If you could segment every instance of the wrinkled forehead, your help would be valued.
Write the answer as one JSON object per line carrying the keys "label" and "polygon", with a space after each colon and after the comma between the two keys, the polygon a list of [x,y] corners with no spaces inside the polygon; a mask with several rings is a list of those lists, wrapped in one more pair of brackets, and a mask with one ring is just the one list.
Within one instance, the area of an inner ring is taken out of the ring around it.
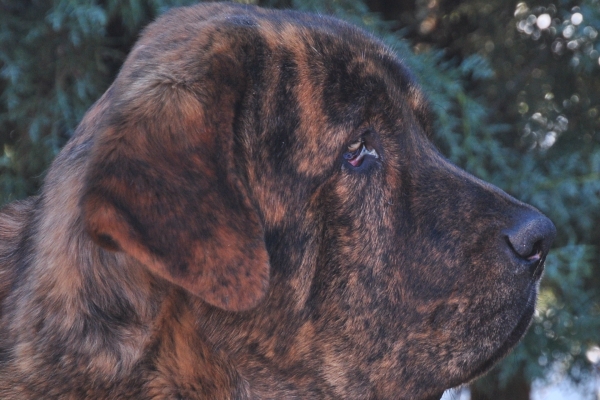
{"label": "wrinkled forehead", "polygon": [[310,21],[291,21],[285,30],[278,31],[267,27],[265,35],[269,38],[285,42],[288,49],[300,59],[304,58],[307,66],[311,69],[315,85],[322,85],[322,93],[330,121],[337,124],[346,123],[359,124],[370,117],[365,112],[385,113],[390,116],[401,111],[412,111],[425,130],[429,130],[429,106],[413,75],[396,54],[379,40],[368,33],[342,21],[326,17],[313,16],[303,17]]}
{"label": "wrinkled forehead", "polygon": [[[274,53],[283,74],[288,73],[288,78],[297,78],[305,85],[312,87],[323,97],[323,109],[326,110],[329,121],[335,124],[359,124],[366,119],[365,111],[372,109],[375,103],[380,111],[411,110],[416,113],[418,119],[428,118],[428,105],[413,75],[397,56],[379,40],[366,32],[342,21],[328,17],[292,12],[274,13],[278,18],[255,18],[244,15],[245,23],[254,25],[259,39]],[[306,101],[311,102],[310,96]]]}
{"label": "wrinkled forehead", "polygon": [[[284,78],[287,72],[297,72],[298,76],[288,76],[291,85],[294,78],[303,79],[305,84],[322,85],[327,102],[338,106],[332,108],[333,118],[348,117],[337,111],[345,107],[362,105],[387,92],[392,101],[404,98],[416,105],[424,101],[415,83],[414,77],[390,49],[369,33],[341,20],[325,16],[300,12],[263,9],[256,7],[222,3],[214,3],[205,7],[185,8],[168,13],[162,17],[166,23],[150,25],[138,45],[153,47],[158,43],[163,43],[158,50],[162,65],[169,64],[175,59],[181,66],[181,57],[185,59],[186,71],[191,72],[208,57],[216,55],[226,55],[245,59],[240,61],[249,74],[262,72],[272,75],[271,67],[278,68]],[[174,74],[171,68],[166,74]],[[171,52],[174,59],[168,58]]]}
{"label": "wrinkled forehead", "polygon": [[261,35],[271,48],[283,47],[288,51],[296,55],[299,60],[304,58],[316,68],[320,66],[324,67],[330,75],[347,75],[357,83],[367,80],[381,80],[389,86],[394,86],[406,93],[416,80],[412,74],[389,48],[378,39],[368,33],[345,22],[329,17],[292,12],[286,12],[274,19],[257,19],[255,23]]}

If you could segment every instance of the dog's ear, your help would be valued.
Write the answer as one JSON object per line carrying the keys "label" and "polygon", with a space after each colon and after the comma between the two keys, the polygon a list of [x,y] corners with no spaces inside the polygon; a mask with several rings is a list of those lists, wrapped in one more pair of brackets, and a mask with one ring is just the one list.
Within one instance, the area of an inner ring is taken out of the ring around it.
{"label": "dog's ear", "polygon": [[[263,298],[267,290],[269,275],[269,261],[264,242],[263,226],[249,195],[247,183],[239,171],[233,155],[234,139],[233,128],[239,89],[244,84],[228,75],[228,82],[210,93],[210,98],[198,96],[193,87],[174,84],[149,84],[139,93],[131,93],[135,87],[126,83],[130,76],[126,67],[106,97],[110,105],[106,113],[87,129],[95,129],[91,159],[86,174],[86,187],[81,203],[86,229],[96,243],[109,250],[125,252],[162,277],[186,289],[214,306],[233,311],[249,309]],[[221,69],[213,74],[223,74],[227,63],[221,63]]]}

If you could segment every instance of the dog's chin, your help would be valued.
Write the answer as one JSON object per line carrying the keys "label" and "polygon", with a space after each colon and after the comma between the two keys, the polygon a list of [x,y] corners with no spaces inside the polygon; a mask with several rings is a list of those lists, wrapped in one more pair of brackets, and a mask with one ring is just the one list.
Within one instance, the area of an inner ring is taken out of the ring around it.
{"label": "dog's chin", "polygon": [[461,379],[454,387],[466,383],[470,382],[489,371],[493,366],[507,355],[518,343],[525,334],[532,320],[535,310],[537,294],[537,282],[531,284],[529,291],[529,295],[525,306],[521,314],[520,318],[506,338],[494,352],[466,376]]}

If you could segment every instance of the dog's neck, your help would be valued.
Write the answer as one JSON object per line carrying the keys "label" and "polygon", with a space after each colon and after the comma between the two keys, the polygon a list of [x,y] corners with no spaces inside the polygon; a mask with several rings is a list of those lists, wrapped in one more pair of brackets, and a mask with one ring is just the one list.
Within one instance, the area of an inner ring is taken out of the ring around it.
{"label": "dog's neck", "polygon": [[[180,288],[152,275],[145,267],[123,253],[115,253],[99,248],[83,232],[78,216],[55,211],[71,208],[68,178],[61,189],[45,194],[35,201],[44,203],[41,209],[53,207],[53,211],[31,215],[28,225],[33,226],[38,233],[28,238],[34,251],[27,263],[29,271],[26,282],[18,283],[35,287],[28,299],[20,299],[15,315],[28,315],[32,318],[15,318],[13,330],[20,335],[16,358],[28,363],[17,367],[25,375],[43,374],[61,367],[46,358],[38,357],[36,351],[49,336],[54,337],[57,358],[70,359],[75,371],[83,372],[88,380],[104,378],[108,387],[119,381],[125,386],[141,387],[147,393],[163,393],[166,387],[188,387],[190,392],[186,398],[219,398],[225,393],[232,398],[252,398],[249,384],[224,350],[236,350],[236,365],[246,357],[240,349],[245,327],[232,330],[226,343],[213,344],[208,336],[218,337],[224,324],[219,320],[223,315],[228,324],[236,326],[231,318],[236,313],[222,313]],[[271,388],[272,376],[265,372],[266,381],[257,387]],[[131,386],[131,379],[147,382],[146,386],[137,382]],[[78,378],[82,385],[87,381]],[[40,334],[40,325],[45,332]]]}
{"label": "dog's neck", "polygon": [[[190,392],[184,398],[218,398],[224,393],[229,397],[248,398],[248,386],[232,366],[223,353],[215,350],[203,337],[198,311],[204,307],[202,303],[184,290],[151,275],[144,266],[122,253],[113,253],[99,248],[80,230],[78,218],[66,214],[59,218],[48,219],[49,212],[34,218],[39,234],[34,237],[43,238],[31,245],[35,250],[29,264],[28,282],[20,282],[39,289],[30,291],[33,297],[19,301],[19,309],[14,313],[33,317],[14,321],[14,329],[21,337],[16,359],[29,361],[17,367],[26,375],[43,374],[60,367],[60,363],[37,356],[36,351],[49,336],[54,336],[56,359],[68,359],[73,368],[75,385],[85,386],[87,381],[97,380],[100,376],[104,382],[94,383],[107,386],[107,398],[111,386],[139,387],[143,396],[163,396],[166,390],[173,390],[167,397],[175,397],[184,388]],[[69,237],[59,241],[57,236],[69,231]],[[39,334],[40,324],[45,333]],[[43,196],[39,201],[48,202]]]}

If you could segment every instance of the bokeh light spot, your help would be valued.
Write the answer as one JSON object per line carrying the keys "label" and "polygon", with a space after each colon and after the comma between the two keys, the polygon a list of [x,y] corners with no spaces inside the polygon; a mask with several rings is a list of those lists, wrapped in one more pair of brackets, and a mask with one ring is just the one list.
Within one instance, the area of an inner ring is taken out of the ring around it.
{"label": "bokeh light spot", "polygon": [[583,21],[583,15],[580,13],[575,13],[571,16],[571,20],[572,24],[577,25],[581,24]]}
{"label": "bokeh light spot", "polygon": [[549,14],[542,14],[536,19],[536,24],[539,29],[544,30],[551,26],[551,18]]}

